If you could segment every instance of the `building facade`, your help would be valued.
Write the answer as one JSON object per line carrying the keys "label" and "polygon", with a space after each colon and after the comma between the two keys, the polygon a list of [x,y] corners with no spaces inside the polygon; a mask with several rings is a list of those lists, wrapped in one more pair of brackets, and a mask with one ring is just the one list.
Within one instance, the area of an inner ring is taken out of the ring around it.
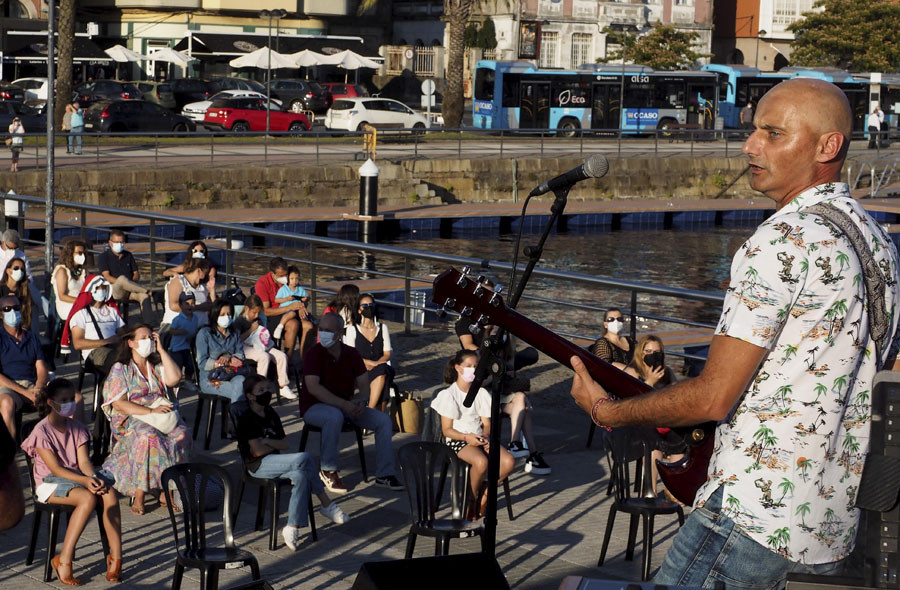
{"label": "building facade", "polygon": [[715,6],[713,49],[714,61],[718,63],[750,65],[768,71],[781,69],[790,63],[791,43],[795,37],[788,29],[789,25],[803,18],[803,14],[815,10],[815,0],[718,0]]}

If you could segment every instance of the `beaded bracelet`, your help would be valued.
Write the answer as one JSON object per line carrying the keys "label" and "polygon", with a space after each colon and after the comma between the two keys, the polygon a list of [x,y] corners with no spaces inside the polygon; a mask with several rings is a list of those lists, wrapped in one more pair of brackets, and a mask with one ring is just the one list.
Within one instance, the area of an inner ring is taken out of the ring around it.
{"label": "beaded bracelet", "polygon": [[599,398],[597,402],[593,406],[590,415],[593,423],[609,432],[613,429],[600,423],[596,417],[596,413],[598,409],[601,404],[606,402],[613,401],[609,398],[603,398]]}

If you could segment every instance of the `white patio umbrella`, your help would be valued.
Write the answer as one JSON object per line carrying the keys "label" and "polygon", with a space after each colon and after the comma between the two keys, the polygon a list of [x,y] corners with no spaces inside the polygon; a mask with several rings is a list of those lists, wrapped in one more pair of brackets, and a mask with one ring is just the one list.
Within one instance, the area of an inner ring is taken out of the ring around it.
{"label": "white patio umbrella", "polygon": [[246,55],[241,56],[230,61],[228,64],[235,68],[252,67],[263,69],[297,68],[298,66],[290,56],[273,51],[266,47],[262,47]]}
{"label": "white patio umbrella", "polygon": [[113,60],[120,63],[141,61],[147,59],[146,56],[131,50],[121,45],[118,44],[103,51]]}
{"label": "white patio umbrella", "polygon": [[[372,60],[362,56],[350,50],[346,50],[326,57],[320,65],[335,65],[341,67],[346,70],[354,70],[358,72],[359,68],[380,69],[380,64]],[[345,72],[345,84],[347,80],[347,75]]]}
{"label": "white patio umbrella", "polygon": [[289,56],[298,67],[311,67],[323,64],[327,57],[326,55],[306,49],[290,55]]}
{"label": "white patio umbrella", "polygon": [[191,62],[196,60],[196,58],[191,57],[184,53],[175,50],[169,47],[165,47],[156,50],[150,53],[146,56],[146,60],[168,62],[183,67],[187,66]]}

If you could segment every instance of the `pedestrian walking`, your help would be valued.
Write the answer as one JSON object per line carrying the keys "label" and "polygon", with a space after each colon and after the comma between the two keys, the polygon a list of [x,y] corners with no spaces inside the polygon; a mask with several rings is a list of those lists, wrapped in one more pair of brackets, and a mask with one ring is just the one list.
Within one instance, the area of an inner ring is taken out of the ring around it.
{"label": "pedestrian walking", "polygon": [[65,111],[62,121],[61,129],[68,134],[67,143],[67,148],[66,153],[72,153],[72,147],[73,137],[71,134],[71,121],[73,109],[71,104],[66,104]]}
{"label": "pedestrian walking", "polygon": [[867,125],[869,136],[868,149],[873,149],[880,148],[880,137],[881,125],[884,116],[877,102],[867,120]]}
{"label": "pedestrian walking", "polygon": [[24,137],[25,129],[21,122],[20,118],[16,116],[8,127],[8,131],[10,135],[9,144],[11,151],[11,172],[18,172],[18,167],[19,155],[24,149]]}
{"label": "pedestrian walking", "polygon": [[71,130],[68,140],[68,152],[73,152],[78,155],[82,155],[82,135],[84,131],[84,124],[83,111],[77,101],[71,105],[72,112],[70,119]]}
{"label": "pedestrian walking", "polygon": [[748,101],[745,107],[741,109],[740,113],[739,113],[741,128],[747,130],[753,130],[753,120],[754,114],[753,103],[750,101]]}

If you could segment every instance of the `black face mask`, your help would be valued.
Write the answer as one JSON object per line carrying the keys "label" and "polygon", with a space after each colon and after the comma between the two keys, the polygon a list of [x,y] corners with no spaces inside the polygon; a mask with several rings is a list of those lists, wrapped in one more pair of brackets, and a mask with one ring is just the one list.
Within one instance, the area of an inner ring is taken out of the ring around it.
{"label": "black face mask", "polygon": [[263,406],[268,406],[271,402],[273,394],[271,391],[265,391],[255,395],[257,403]]}
{"label": "black face mask", "polygon": [[371,319],[375,317],[375,310],[374,306],[368,306],[370,307],[363,308],[361,314],[364,318]]}
{"label": "black face mask", "polygon": [[644,355],[643,360],[646,365],[651,368],[660,366],[664,365],[664,353],[657,351],[652,353]]}

